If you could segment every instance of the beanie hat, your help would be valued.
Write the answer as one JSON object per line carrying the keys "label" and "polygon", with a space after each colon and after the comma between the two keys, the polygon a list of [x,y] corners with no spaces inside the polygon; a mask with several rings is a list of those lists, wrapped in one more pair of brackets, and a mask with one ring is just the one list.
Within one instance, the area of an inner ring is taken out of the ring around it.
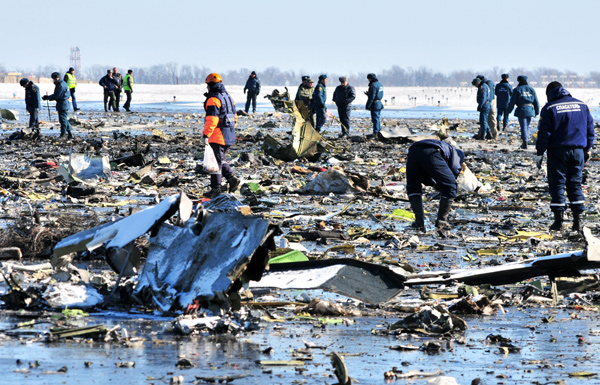
{"label": "beanie hat", "polygon": [[61,77],[59,73],[58,72],[54,72],[51,74],[51,78],[54,79],[59,79]]}
{"label": "beanie hat", "polygon": [[29,82],[29,79],[27,78],[22,78],[19,82],[21,86],[25,87]]}
{"label": "beanie hat", "polygon": [[485,76],[483,75],[477,75],[476,78],[478,78],[482,80],[482,82],[485,78]]}
{"label": "beanie hat", "polygon": [[503,80],[507,80],[509,78],[509,74],[502,74],[501,77]]}
{"label": "beanie hat", "polygon": [[256,75],[256,73],[257,72],[253,71],[252,70],[251,75]]}
{"label": "beanie hat", "polygon": [[483,81],[479,78],[477,77],[472,80],[471,84],[475,86],[477,86]]}
{"label": "beanie hat", "polygon": [[339,81],[342,83],[346,82],[347,80],[348,79],[344,76],[340,76],[342,77],[339,77]]}
{"label": "beanie hat", "polygon": [[372,80],[370,79],[374,79],[378,78],[375,76],[377,75],[373,73],[369,73],[367,76],[367,79]]}
{"label": "beanie hat", "polygon": [[73,67],[70,67],[68,71],[69,72],[71,72],[75,70]]}
{"label": "beanie hat", "polygon": [[528,77],[524,75],[520,75],[517,77],[517,81],[522,82],[527,82],[528,78]]}

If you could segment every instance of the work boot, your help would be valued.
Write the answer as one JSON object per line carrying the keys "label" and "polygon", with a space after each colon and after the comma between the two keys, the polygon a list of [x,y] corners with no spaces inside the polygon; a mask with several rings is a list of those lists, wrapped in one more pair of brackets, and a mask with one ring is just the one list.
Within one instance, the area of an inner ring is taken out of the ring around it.
{"label": "work boot", "polygon": [[234,176],[233,176],[227,180],[229,187],[228,192],[230,193],[234,193],[238,188],[240,184],[240,179]]}
{"label": "work boot", "polygon": [[477,134],[473,136],[473,139],[478,140],[483,140],[483,136],[482,136],[478,134]]}
{"label": "work boot", "polygon": [[507,129],[507,124],[503,124],[503,131],[506,131]]}
{"label": "work boot", "polygon": [[522,149],[528,149],[528,145],[526,140],[522,140],[522,145],[519,147]]}
{"label": "work boot", "polygon": [[493,139],[493,137],[491,133],[491,132],[488,131],[485,136],[485,139],[489,140]]}
{"label": "work boot", "polygon": [[415,221],[410,226],[414,228],[419,231],[425,231],[424,217],[424,213],[422,197],[421,195],[413,195],[409,197],[409,201],[413,212],[415,216]]}
{"label": "work boot", "polygon": [[70,131],[67,136],[68,139],[74,139],[74,137],[72,133]]}
{"label": "work boot", "polygon": [[443,229],[448,229],[453,228],[448,221],[448,217],[451,209],[452,203],[452,199],[447,197],[442,196],[440,199],[438,215],[436,222],[436,228]]}
{"label": "work boot", "polygon": [[207,192],[203,194],[204,197],[212,199],[222,194],[223,192],[221,187],[215,187],[217,188],[212,188]]}
{"label": "work boot", "polygon": [[[555,231],[559,231],[562,229],[563,221],[563,216],[564,212],[562,211],[555,211],[554,214],[554,218],[555,218],[553,223],[550,227],[550,230]],[[573,227],[575,226],[575,222],[574,220]]]}
{"label": "work boot", "polygon": [[581,230],[581,213],[579,212],[573,212],[573,218],[572,229],[570,230],[580,232]]}

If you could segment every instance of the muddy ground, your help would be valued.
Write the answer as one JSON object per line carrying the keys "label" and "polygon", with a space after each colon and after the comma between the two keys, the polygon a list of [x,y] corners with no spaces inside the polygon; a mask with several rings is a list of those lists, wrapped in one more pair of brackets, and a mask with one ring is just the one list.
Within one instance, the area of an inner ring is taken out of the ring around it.
{"label": "muddy ground", "polygon": [[[299,312],[303,305],[254,308],[263,317],[258,330],[236,334],[179,336],[165,328],[177,314],[163,314],[128,304],[87,309],[88,315],[57,321],[61,309],[30,309],[24,313],[5,304],[0,323],[3,330],[0,363],[7,381],[40,384],[65,382],[155,384],[177,381],[205,383],[208,377],[229,376],[236,384],[336,384],[329,355],[333,350],[344,355],[350,376],[363,384],[426,383],[424,376],[404,377],[410,371],[434,372],[439,369],[462,385],[480,377],[483,384],[562,383],[590,383],[596,379],[600,333],[595,270],[585,280],[559,285],[558,305],[553,306],[547,278],[485,289],[496,306],[485,315],[461,315],[469,329],[432,335],[413,333],[393,334],[388,326],[429,304],[447,307],[455,301],[458,287],[407,288],[388,305],[371,306],[320,291],[276,291],[256,293],[255,300],[301,302],[317,297],[335,299],[348,312],[329,316]],[[292,126],[291,117],[277,113],[262,113],[239,119],[238,140],[228,155],[235,170],[247,187],[234,195],[257,213],[279,224],[289,241],[302,243],[311,259],[347,257],[393,266],[403,266],[418,271],[475,268],[581,249],[584,245],[581,235],[567,230],[546,236],[551,222],[545,174],[534,166],[535,149],[521,150],[515,121],[496,141],[473,141],[476,121],[450,118],[450,136],[466,154],[468,166],[488,188],[472,193],[460,193],[451,216],[454,229],[442,234],[433,229],[437,207],[436,191],[427,189],[427,233],[418,233],[409,228],[410,221],[390,214],[397,208],[410,210],[404,190],[404,169],[408,143],[384,143],[362,139],[370,130],[370,120],[364,116],[353,119],[355,140],[335,140],[340,131],[335,123],[326,126],[325,136],[333,147],[317,161],[284,162],[265,155],[260,148],[267,133],[286,143]],[[166,196],[183,191],[194,201],[201,201],[209,178],[197,171],[202,155],[202,114],[193,111],[167,112],[141,112],[130,114],[83,112],[75,116],[75,141],[58,140],[57,124],[43,124],[39,140],[8,140],[10,134],[24,127],[22,123],[3,125],[1,154],[4,166],[0,178],[3,230],[2,246],[21,246],[24,264],[47,262],[53,245],[67,235],[154,204]],[[65,163],[70,153],[108,155],[112,161],[141,153],[145,163],[157,158],[153,172],[140,181],[130,176],[141,167],[120,164],[112,169],[110,180],[98,182],[93,195],[76,198],[68,194],[66,185],[50,162]],[[333,165],[368,177],[371,187],[368,192],[316,195],[298,191],[322,170]],[[120,326],[128,330],[127,337],[117,342],[100,342],[85,338],[55,342],[44,342],[44,334],[57,322],[62,324]],[[588,201],[583,222],[598,234],[598,160],[595,151],[585,170],[585,192]],[[84,253],[72,262],[113,283],[116,277],[99,253]],[[416,134],[436,134],[440,119],[386,119],[384,124],[406,126]],[[294,230],[342,230],[346,238],[308,241],[289,236]],[[36,274],[20,273],[21,285],[54,284],[49,272]],[[292,213],[316,216],[340,211],[350,203],[348,210],[326,221],[284,218]],[[519,231],[537,232],[542,234],[508,240]],[[512,348],[485,337],[500,334]],[[395,368],[393,378],[384,380],[384,373]],[[182,367],[181,358],[191,360],[191,368]],[[34,325],[18,326],[18,322],[38,320]],[[400,345],[412,345],[418,349],[398,350]],[[303,340],[318,347],[307,349]]]}

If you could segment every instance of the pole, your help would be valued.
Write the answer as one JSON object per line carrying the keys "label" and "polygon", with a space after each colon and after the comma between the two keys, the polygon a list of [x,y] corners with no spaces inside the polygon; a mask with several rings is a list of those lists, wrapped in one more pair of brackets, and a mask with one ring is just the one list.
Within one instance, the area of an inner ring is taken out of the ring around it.
{"label": "pole", "polygon": [[[49,121],[53,120],[51,118],[49,103],[48,99],[46,99],[47,103],[48,114],[49,116]],[[46,96],[48,96],[48,94],[46,91]]]}

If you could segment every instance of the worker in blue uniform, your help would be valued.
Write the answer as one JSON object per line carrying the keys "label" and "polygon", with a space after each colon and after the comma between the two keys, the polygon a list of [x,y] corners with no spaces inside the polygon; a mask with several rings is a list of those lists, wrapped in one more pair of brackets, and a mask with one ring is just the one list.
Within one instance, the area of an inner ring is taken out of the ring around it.
{"label": "worker in blue uniform", "polygon": [[479,113],[479,122],[480,126],[479,131],[473,138],[477,140],[492,139],[493,137],[490,131],[488,123],[488,117],[491,109],[490,94],[492,92],[488,84],[478,77],[477,77],[472,80],[472,85],[478,88],[476,97],[477,105],[477,110]]}
{"label": "worker in blue uniform", "polygon": [[380,133],[381,127],[381,121],[380,117],[383,106],[382,100],[384,93],[383,87],[374,73],[369,73],[367,76],[369,83],[368,91],[364,92],[367,96],[366,109],[370,110],[372,123],[373,123],[373,138],[383,140],[383,138]]}
{"label": "worker in blue uniform", "polygon": [[585,163],[589,158],[589,154],[594,142],[595,133],[593,119],[587,105],[581,101],[572,97],[570,93],[557,80],[548,84],[546,91],[548,102],[541,110],[536,147],[537,154],[536,159],[537,167],[541,168],[544,152],[548,153],[547,166],[548,181],[551,198],[550,208],[554,215],[554,221],[549,230],[557,231],[562,229],[566,205],[565,200],[565,188],[573,216],[572,231],[581,231],[581,215],[584,210],[585,197],[582,190],[582,171]]}
{"label": "worker in blue uniform", "polygon": [[539,102],[534,88],[529,85],[527,76],[521,74],[517,79],[519,83],[518,85],[513,91],[508,109],[510,114],[514,108],[515,110],[514,114],[518,119],[521,130],[521,136],[522,142],[521,149],[528,149],[529,131],[529,126],[533,117],[539,115]]}
{"label": "worker in blue uniform", "polygon": [[423,202],[422,197],[422,185],[433,186],[441,193],[439,208],[436,224],[436,228],[443,229],[451,228],[448,219],[453,200],[457,194],[457,178],[461,171],[464,158],[464,153],[460,150],[445,142],[433,139],[427,139],[416,142],[410,146],[407,157],[406,170],[407,185],[406,190],[415,219],[411,226],[419,231],[425,231]]}
{"label": "worker in blue uniform", "polygon": [[322,128],[326,121],[326,115],[327,111],[326,104],[327,97],[326,86],[328,79],[326,73],[319,76],[317,85],[314,90],[312,100],[312,108],[316,115],[316,120],[315,131],[320,132]]}
{"label": "worker in blue uniform", "polygon": [[505,131],[508,124],[509,114],[508,108],[513,91],[513,89],[508,80],[509,78],[509,74],[501,74],[502,81],[495,86],[495,93],[497,101],[497,121],[498,131],[500,131],[500,121],[502,120],[503,124],[502,126],[502,130]]}

